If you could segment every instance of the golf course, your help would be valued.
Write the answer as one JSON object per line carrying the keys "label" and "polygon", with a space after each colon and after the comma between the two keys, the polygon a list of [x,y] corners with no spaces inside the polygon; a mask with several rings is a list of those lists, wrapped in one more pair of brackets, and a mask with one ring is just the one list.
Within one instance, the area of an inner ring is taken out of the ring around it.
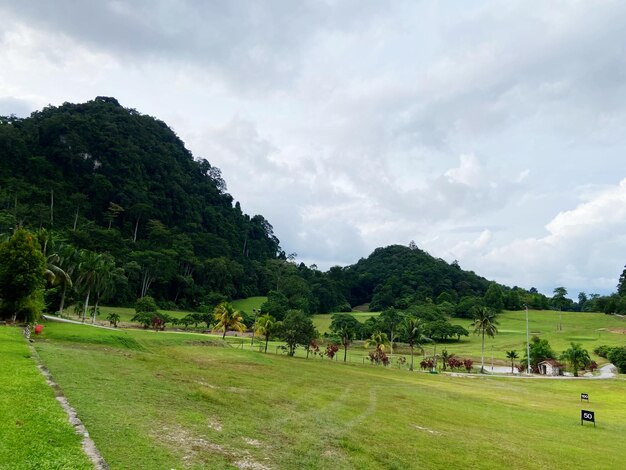
{"label": "golf course", "polygon": [[[0,469],[39,468],[93,468],[81,450],[80,440],[54,396],[61,392],[76,411],[110,469],[155,468],[249,468],[253,469],[340,468],[486,468],[618,468],[626,457],[620,438],[626,431],[626,381],[619,377],[605,380],[529,378],[472,374],[432,374],[400,368],[331,361],[327,358],[265,354],[240,344],[241,338],[214,336],[200,333],[97,328],[86,325],[45,322],[43,333],[26,342],[19,327],[0,326],[3,366],[1,370],[2,423],[0,430]],[[529,325],[531,332],[549,340],[557,352],[575,340],[591,351],[597,344],[624,345],[622,318],[593,313],[563,314],[562,331],[555,331],[556,312],[531,311]],[[522,350],[525,339],[524,312],[504,312],[500,318],[500,331],[485,348]],[[472,336],[446,346],[452,353],[475,358],[480,357],[480,338]],[[37,369],[38,360],[48,369],[61,391],[53,392]],[[582,408],[595,411],[596,425],[580,422]],[[363,356],[363,346],[352,346],[349,354]],[[590,401],[581,405],[580,393],[589,393]]]}

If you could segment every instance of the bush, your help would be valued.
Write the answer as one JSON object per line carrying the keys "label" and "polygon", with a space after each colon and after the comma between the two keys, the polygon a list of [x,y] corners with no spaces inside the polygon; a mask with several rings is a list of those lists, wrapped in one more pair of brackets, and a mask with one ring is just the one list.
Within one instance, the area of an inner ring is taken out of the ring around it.
{"label": "bush", "polygon": [[605,345],[600,345],[593,350],[594,353],[599,356],[606,359],[611,351],[617,348]]}
{"label": "bush", "polygon": [[620,373],[626,373],[626,347],[617,347],[612,349],[608,355],[608,360],[615,365],[618,369]]}
{"label": "bush", "polygon": [[148,312],[152,313],[157,312],[158,307],[155,301],[152,297],[148,296],[144,296],[136,301],[135,308],[137,314]]}

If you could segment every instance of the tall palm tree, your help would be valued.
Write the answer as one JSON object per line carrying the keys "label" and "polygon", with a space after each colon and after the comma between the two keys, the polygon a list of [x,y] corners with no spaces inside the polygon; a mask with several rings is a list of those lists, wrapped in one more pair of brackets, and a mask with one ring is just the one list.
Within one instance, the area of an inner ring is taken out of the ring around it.
{"label": "tall palm tree", "polygon": [[473,324],[475,334],[481,334],[482,338],[481,355],[481,373],[484,373],[484,345],[485,335],[493,338],[498,331],[497,328],[498,322],[496,318],[496,314],[492,309],[485,307],[478,307],[475,312]]}
{"label": "tall palm tree", "polygon": [[83,309],[82,321],[85,322],[89,303],[90,296],[93,289],[98,280],[98,273],[100,272],[102,261],[102,255],[88,250],[81,250],[80,257],[80,261],[78,267],[79,274],[77,280],[79,288],[85,296],[84,308]]}
{"label": "tall palm tree", "polygon": [[63,313],[67,289],[73,287],[72,277],[77,269],[80,262],[80,251],[71,245],[65,244],[61,244],[56,251],[59,257],[59,261],[58,265],[68,277],[62,277],[63,287],[59,308],[59,314],[62,315]]}
{"label": "tall palm tree", "polygon": [[246,327],[244,323],[242,314],[238,311],[228,302],[223,302],[214,309],[214,319],[218,321],[216,327],[217,329],[224,328],[223,339],[225,339],[225,335],[228,330],[235,330],[240,332],[245,331]]}
{"label": "tall palm tree", "polygon": [[515,359],[520,358],[515,350],[511,350],[506,352],[506,357],[511,360],[511,372],[513,375],[514,371],[514,363]]}
{"label": "tall palm tree", "polygon": [[405,318],[401,325],[401,328],[410,347],[411,353],[410,371],[414,371],[414,348],[416,348],[423,352],[423,344],[434,341],[425,335],[425,324],[422,319],[410,316]]}
{"label": "tall palm tree", "polygon": [[265,337],[265,354],[267,351],[268,343],[270,335],[273,334],[277,327],[277,323],[274,318],[274,317],[269,314],[264,314],[258,318],[257,323],[256,331],[261,335]]}
{"label": "tall palm tree", "polygon": [[94,305],[92,319],[91,323],[94,324],[97,316],[99,302],[101,297],[112,293],[115,288],[114,278],[117,273],[115,267],[115,261],[114,257],[107,253],[101,255],[100,261],[97,266],[94,285],[95,300]]}

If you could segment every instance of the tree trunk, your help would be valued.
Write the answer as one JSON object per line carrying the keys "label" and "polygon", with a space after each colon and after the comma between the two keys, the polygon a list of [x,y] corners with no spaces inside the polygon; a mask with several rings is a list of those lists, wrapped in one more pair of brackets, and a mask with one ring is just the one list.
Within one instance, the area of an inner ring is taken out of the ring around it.
{"label": "tree trunk", "polygon": [[136,222],[134,230],[133,238],[133,242],[136,242],[137,237],[138,227],[140,219],[139,216],[136,220]]}
{"label": "tree trunk", "polygon": [[73,230],[76,231],[78,215],[79,215],[79,206],[77,206],[75,214],[74,222],[73,226]]}
{"label": "tree trunk", "polygon": [[82,321],[84,323],[86,319],[86,315],[88,307],[90,294],[90,289],[89,289],[86,296],[84,306]]}
{"label": "tree trunk", "polygon": [[227,330],[226,331],[226,327],[224,327],[224,331],[222,339],[225,339],[225,335]]}
{"label": "tree trunk", "polygon": [[485,332],[483,328],[482,334],[482,338],[481,355],[481,373],[484,373],[484,338]]}
{"label": "tree trunk", "polygon": [[60,302],[59,313],[60,316],[62,316],[64,307],[66,292],[67,285],[64,282],[62,294]]}
{"label": "tree trunk", "polygon": [[93,314],[91,323],[93,324],[91,325],[95,324],[95,320],[97,315],[98,310],[99,298],[99,294],[100,293],[96,292],[96,299],[95,301]]}
{"label": "tree trunk", "polygon": [[346,363],[347,359],[347,348],[348,344],[346,343],[344,343],[344,363]]}
{"label": "tree trunk", "polygon": [[413,371],[414,369],[414,346],[412,345],[410,346],[411,350],[411,358],[410,369],[408,370]]}

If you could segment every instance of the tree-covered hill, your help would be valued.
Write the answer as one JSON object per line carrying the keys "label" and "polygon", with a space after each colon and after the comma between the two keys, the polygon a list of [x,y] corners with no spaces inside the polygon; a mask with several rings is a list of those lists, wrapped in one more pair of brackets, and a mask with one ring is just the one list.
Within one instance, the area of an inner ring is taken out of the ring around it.
{"label": "tree-covered hill", "polygon": [[395,305],[403,308],[416,302],[429,298],[434,300],[442,294],[446,293],[456,301],[465,296],[483,296],[491,282],[471,272],[462,270],[456,262],[449,264],[441,259],[437,259],[413,245],[409,247],[396,245],[376,249],[368,258],[360,260],[348,269],[348,275],[356,279],[356,283],[352,287],[349,294],[352,302],[359,303],[370,301],[372,309],[379,310]]}
{"label": "tree-covered hill", "polygon": [[263,293],[268,289],[265,262],[279,257],[280,247],[271,225],[260,215],[251,217],[243,213],[238,202],[234,205],[218,169],[205,160],[195,160],[183,143],[165,123],[122,106],[113,98],[100,97],[83,104],[65,104],[59,107],[48,107],[24,119],[12,117],[0,118],[0,231],[6,233],[17,224],[31,229],[46,228],[77,248],[111,253],[129,274],[130,288],[121,297],[122,301],[132,301],[140,292],[137,284],[145,271],[162,292],[159,297],[178,302],[197,298],[203,292],[211,291],[238,297]]}

